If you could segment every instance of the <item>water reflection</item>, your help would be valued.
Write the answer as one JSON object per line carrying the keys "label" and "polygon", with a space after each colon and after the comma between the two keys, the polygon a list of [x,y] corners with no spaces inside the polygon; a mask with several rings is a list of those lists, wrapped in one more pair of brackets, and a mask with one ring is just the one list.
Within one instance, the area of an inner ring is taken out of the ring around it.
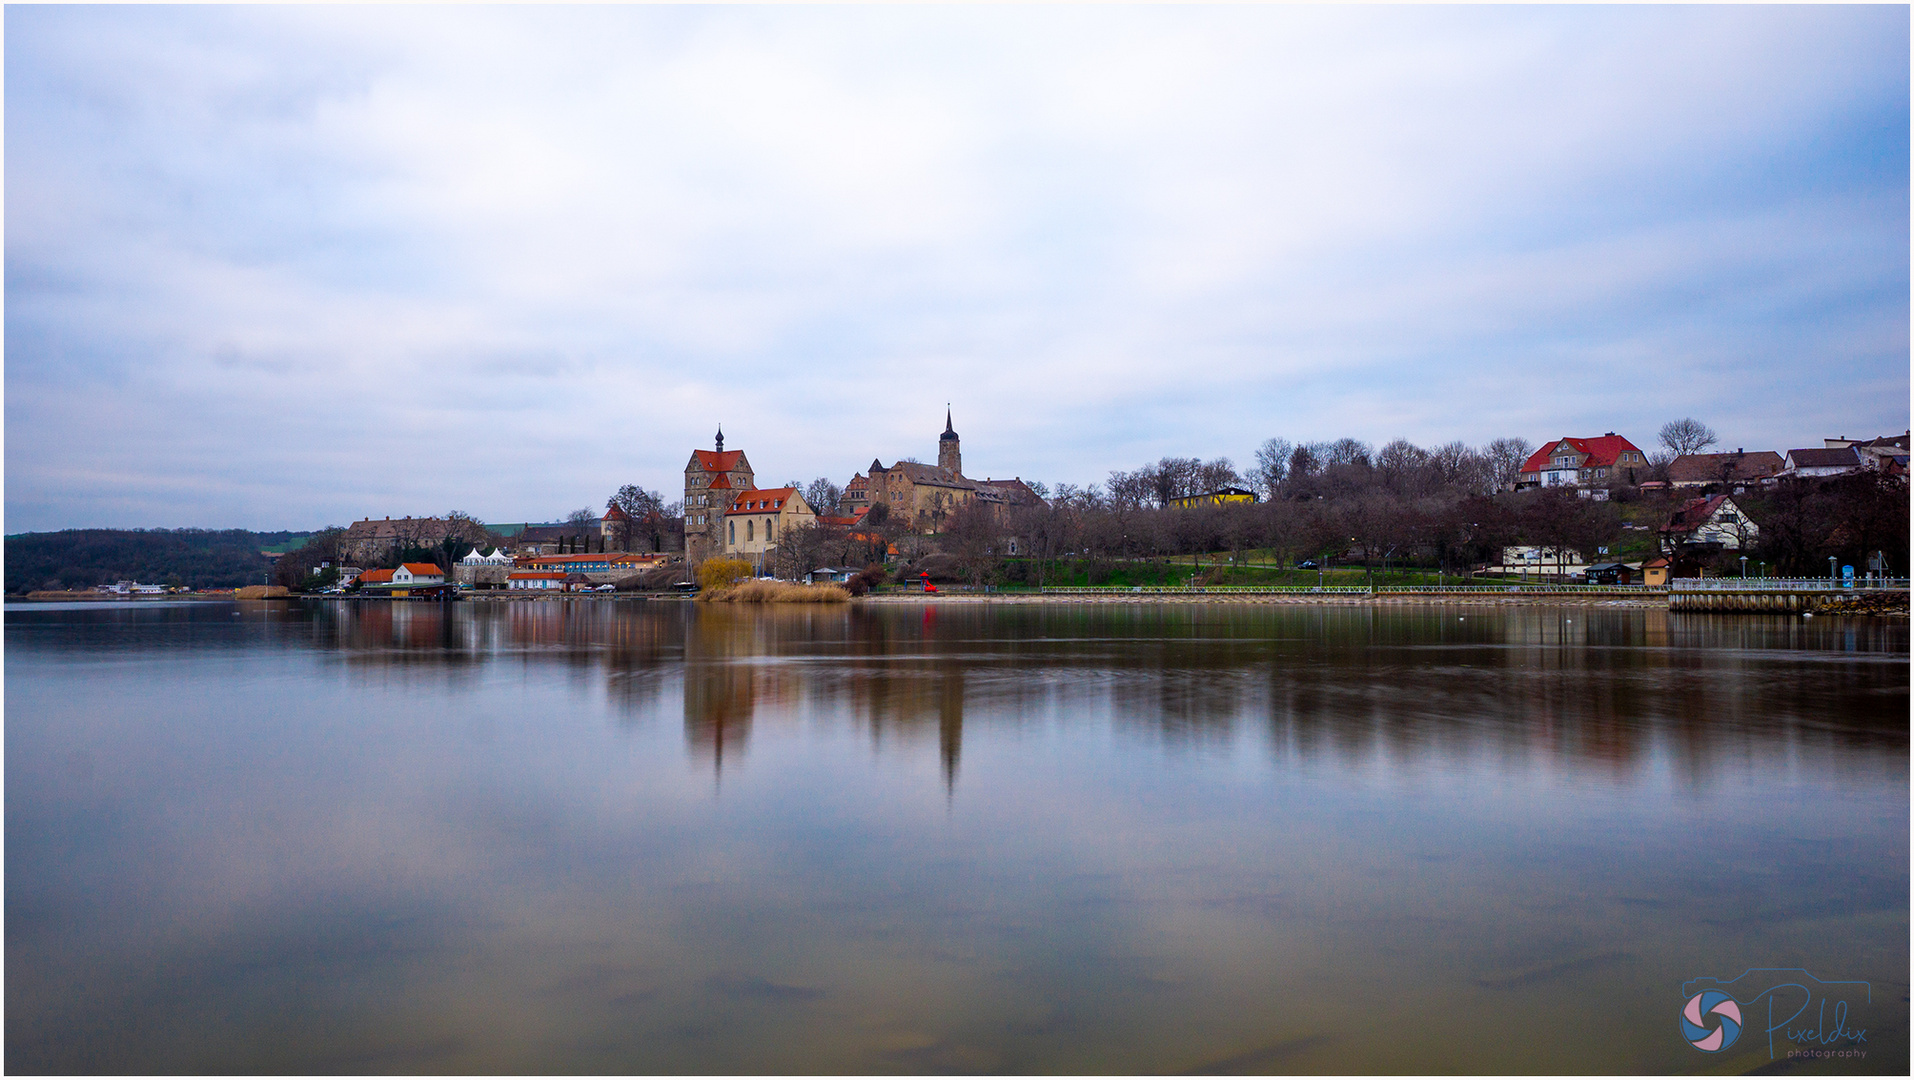
{"label": "water reflection", "polygon": [[[1908,638],[1906,624],[1593,608],[875,607],[775,610],[556,599],[522,603],[106,606],[7,610],[7,1063],[16,1071],[1676,1071],[1695,1069],[1664,996],[1695,975],[1782,961],[1886,987],[1869,1070],[1906,1068]],[[1560,1039],[1509,1039],[1511,1015]]]}

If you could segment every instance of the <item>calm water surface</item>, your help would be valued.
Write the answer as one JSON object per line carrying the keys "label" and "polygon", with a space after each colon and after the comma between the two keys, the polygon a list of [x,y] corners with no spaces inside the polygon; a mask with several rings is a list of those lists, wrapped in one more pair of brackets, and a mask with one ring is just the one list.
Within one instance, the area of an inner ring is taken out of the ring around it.
{"label": "calm water surface", "polygon": [[1866,1029],[1865,1061],[1818,1062],[1805,1072],[1907,1072],[1909,948],[1909,640],[1904,621],[1687,616],[1624,608],[891,606],[794,611],[550,600],[515,604],[93,604],[5,609],[6,1068],[11,1072],[1734,1071],[1786,1065],[1792,1042],[1759,1019],[1722,1055],[1693,1050],[1677,1030],[1685,981],[1780,967],[1871,985],[1845,1027]]}

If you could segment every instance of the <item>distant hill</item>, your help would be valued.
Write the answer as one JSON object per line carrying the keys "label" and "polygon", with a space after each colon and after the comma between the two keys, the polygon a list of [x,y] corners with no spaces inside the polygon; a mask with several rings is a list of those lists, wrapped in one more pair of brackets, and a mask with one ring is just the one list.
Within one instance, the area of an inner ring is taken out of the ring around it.
{"label": "distant hill", "polygon": [[253,532],[246,530],[162,529],[139,530],[79,529],[7,536],[4,541],[6,593],[15,594],[41,589],[81,589],[125,579],[154,584],[179,584],[198,589],[260,584],[273,565],[261,550],[283,551],[296,545],[306,532]]}

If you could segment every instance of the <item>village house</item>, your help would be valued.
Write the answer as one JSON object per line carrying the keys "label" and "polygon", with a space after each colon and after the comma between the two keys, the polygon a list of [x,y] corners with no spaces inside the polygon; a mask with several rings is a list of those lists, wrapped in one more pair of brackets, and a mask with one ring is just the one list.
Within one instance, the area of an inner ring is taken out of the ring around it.
{"label": "village house", "polygon": [[1258,501],[1257,495],[1250,490],[1238,487],[1225,487],[1217,490],[1168,500],[1167,506],[1173,508],[1191,508],[1207,505],[1222,505],[1228,503],[1254,503]]}
{"label": "village house", "polygon": [[1668,466],[1668,483],[1672,488],[1721,489],[1742,490],[1751,485],[1771,482],[1785,467],[1783,457],[1774,451],[1757,451],[1750,454],[1739,448],[1731,453],[1691,454],[1678,456]]}
{"label": "village house", "polygon": [[1567,437],[1557,440],[1536,451],[1521,467],[1517,482],[1517,488],[1564,486],[1606,488],[1616,484],[1634,484],[1647,470],[1646,456],[1626,438],[1607,431],[1602,437],[1588,438]]}
{"label": "village house", "polygon": [[1839,476],[1860,471],[1865,467],[1860,454],[1853,445],[1834,448],[1805,448],[1788,450],[1784,460],[1784,466],[1778,475],[1791,478],[1819,478]]}
{"label": "village house", "polygon": [[1727,550],[1747,550],[1758,540],[1759,528],[1735,503],[1731,495],[1720,494],[1692,500],[1676,510],[1658,531],[1662,551],[1670,556],[1689,557]]}

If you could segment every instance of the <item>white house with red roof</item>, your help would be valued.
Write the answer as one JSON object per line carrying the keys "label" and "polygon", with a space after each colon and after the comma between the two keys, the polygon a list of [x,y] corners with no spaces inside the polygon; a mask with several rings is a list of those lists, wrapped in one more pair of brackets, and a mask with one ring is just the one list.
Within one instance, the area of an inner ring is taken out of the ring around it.
{"label": "white house with red roof", "polygon": [[815,523],[818,517],[795,486],[769,489],[751,489],[738,492],[724,515],[722,539],[724,554],[762,564],[764,554],[777,546],[779,539],[792,529]]}
{"label": "white house with red roof", "polygon": [[405,563],[392,571],[391,583],[396,587],[410,587],[443,584],[445,580],[444,571],[433,563]]}
{"label": "white house with red roof", "polygon": [[1522,465],[1516,487],[1588,486],[1605,488],[1617,483],[1635,483],[1646,474],[1647,465],[1646,456],[1627,439],[1611,431],[1602,436],[1589,438],[1566,437],[1556,440],[1538,450]]}

